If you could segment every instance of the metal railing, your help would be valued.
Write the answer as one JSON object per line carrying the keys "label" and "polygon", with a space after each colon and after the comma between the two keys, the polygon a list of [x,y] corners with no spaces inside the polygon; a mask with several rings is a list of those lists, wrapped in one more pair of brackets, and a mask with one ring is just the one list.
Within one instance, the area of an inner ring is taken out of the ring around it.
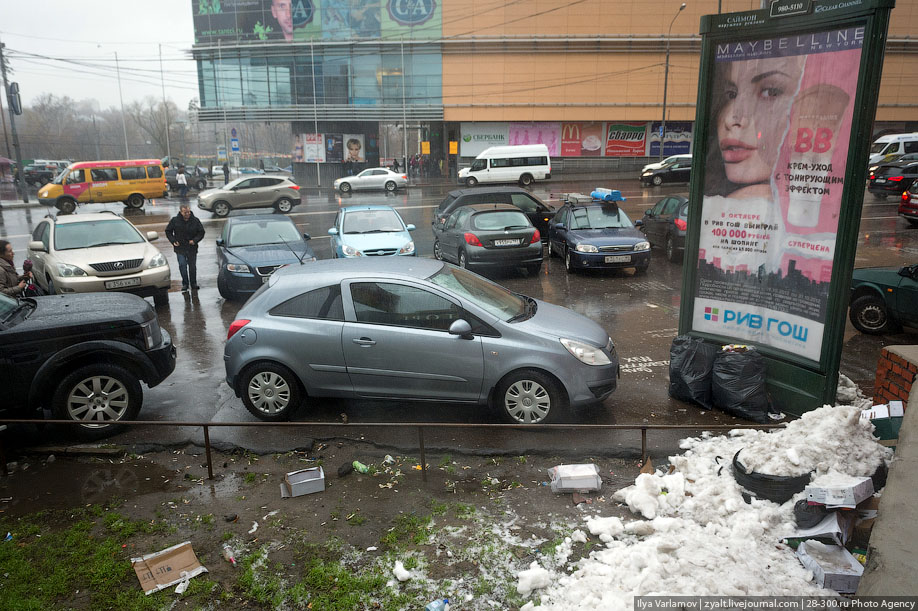
{"label": "metal railing", "polygon": [[[750,429],[765,430],[783,428],[785,424],[726,425],[682,424],[678,425],[652,424],[480,424],[476,423],[382,422],[354,423],[304,421],[288,422],[199,422],[177,421],[124,421],[117,425],[128,427],[152,426],[187,427],[203,428],[204,441],[207,465],[208,479],[213,479],[213,470],[209,429],[213,427],[257,427],[290,428],[325,427],[349,429],[364,428],[407,428],[412,427],[417,429],[422,478],[426,483],[427,471],[424,429],[513,429],[523,431],[576,430],[612,430],[641,431],[641,463],[647,459],[647,430],[660,430],[728,431],[738,429]],[[82,422],[70,420],[0,419],[0,470],[4,476],[8,475],[7,462],[2,433],[8,424],[60,424],[78,427]]]}

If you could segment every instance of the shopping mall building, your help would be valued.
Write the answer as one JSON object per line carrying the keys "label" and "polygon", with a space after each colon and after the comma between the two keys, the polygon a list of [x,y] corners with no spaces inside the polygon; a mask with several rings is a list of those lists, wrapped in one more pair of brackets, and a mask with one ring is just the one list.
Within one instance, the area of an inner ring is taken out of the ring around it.
{"label": "shopping mall building", "polygon": [[[199,120],[222,124],[225,132],[247,120],[289,123],[297,177],[306,184],[328,183],[342,174],[343,162],[351,155],[360,160],[358,166],[373,166],[424,153],[446,173],[491,145],[546,143],[556,173],[631,168],[659,154],[661,120],[666,109],[665,155],[690,152],[698,86],[700,44],[699,25],[701,15],[759,9],[767,0],[688,0],[683,11],[680,0],[226,0],[192,0],[196,39],[192,53],[197,62],[201,107]],[[891,19],[874,133],[918,131],[918,40],[918,0],[899,0]]]}

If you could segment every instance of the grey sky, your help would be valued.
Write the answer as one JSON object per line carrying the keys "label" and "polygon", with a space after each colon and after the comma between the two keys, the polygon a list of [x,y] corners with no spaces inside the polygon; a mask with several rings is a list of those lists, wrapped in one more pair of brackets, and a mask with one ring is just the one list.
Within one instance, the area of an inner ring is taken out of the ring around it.
{"label": "grey sky", "polygon": [[120,104],[114,57],[117,52],[121,69],[121,81],[125,104],[149,96],[162,97],[158,44],[162,45],[166,97],[185,110],[189,100],[198,96],[195,63],[185,58],[193,43],[192,0],[119,1],[91,0],[72,2],[61,0],[1,0],[0,5],[0,39],[5,45],[14,72],[12,79],[20,84],[22,101],[26,106],[41,93],[46,92],[79,100],[96,98],[103,109]]}

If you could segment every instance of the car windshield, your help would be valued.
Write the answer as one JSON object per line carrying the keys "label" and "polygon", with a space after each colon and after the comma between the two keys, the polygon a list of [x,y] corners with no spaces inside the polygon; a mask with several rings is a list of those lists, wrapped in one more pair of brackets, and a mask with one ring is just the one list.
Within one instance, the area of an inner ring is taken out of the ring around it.
{"label": "car windshield", "polygon": [[19,304],[17,300],[5,295],[0,294],[0,321],[4,320],[9,314],[16,310]]}
{"label": "car windshield", "polygon": [[633,226],[631,221],[622,209],[616,206],[588,206],[590,207],[573,208],[571,214],[570,229],[574,230],[579,229],[629,228]]}
{"label": "car windshield", "polygon": [[365,210],[345,213],[343,224],[343,234],[357,234],[391,232],[402,232],[404,228],[395,210]]}
{"label": "car windshield", "polygon": [[121,244],[128,244],[144,242],[143,236],[127,221],[118,219],[109,220],[89,221],[61,224],[57,225],[55,232],[55,250],[65,250],[96,247]]}
{"label": "car windshield", "polygon": [[475,171],[482,170],[486,168],[487,161],[484,159],[475,159],[472,163],[470,169]]}
{"label": "car windshield", "polygon": [[269,221],[249,222],[236,224],[231,227],[229,237],[227,241],[227,246],[234,247],[295,242],[299,242],[301,237],[293,223],[285,220]]}
{"label": "car windshield", "polygon": [[52,181],[53,184],[62,184],[63,179],[65,175],[68,171],[68,168],[66,168],[62,170],[56,175]]}
{"label": "car windshield", "polygon": [[508,321],[524,314],[529,310],[529,302],[521,296],[499,285],[460,268],[444,265],[442,269],[430,277],[429,281],[450,291],[458,296],[465,298],[472,303],[492,315],[504,321]]}
{"label": "car windshield", "polygon": [[522,212],[516,211],[502,211],[492,211],[476,214],[473,218],[473,228],[481,230],[500,230],[525,228],[530,226],[528,219]]}

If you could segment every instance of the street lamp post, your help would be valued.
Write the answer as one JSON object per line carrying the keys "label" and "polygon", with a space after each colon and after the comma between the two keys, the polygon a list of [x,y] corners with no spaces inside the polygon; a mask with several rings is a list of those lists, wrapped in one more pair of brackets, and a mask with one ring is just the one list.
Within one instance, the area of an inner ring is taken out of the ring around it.
{"label": "street lamp post", "polygon": [[682,3],[672,20],[670,24],[666,40],[666,48],[663,97],[662,110],[662,118],[659,142],[659,157],[662,162],[664,155],[663,150],[666,131],[666,114],[667,98],[668,80],[670,49],[670,43],[671,31],[675,20],[686,7],[686,3]]}

